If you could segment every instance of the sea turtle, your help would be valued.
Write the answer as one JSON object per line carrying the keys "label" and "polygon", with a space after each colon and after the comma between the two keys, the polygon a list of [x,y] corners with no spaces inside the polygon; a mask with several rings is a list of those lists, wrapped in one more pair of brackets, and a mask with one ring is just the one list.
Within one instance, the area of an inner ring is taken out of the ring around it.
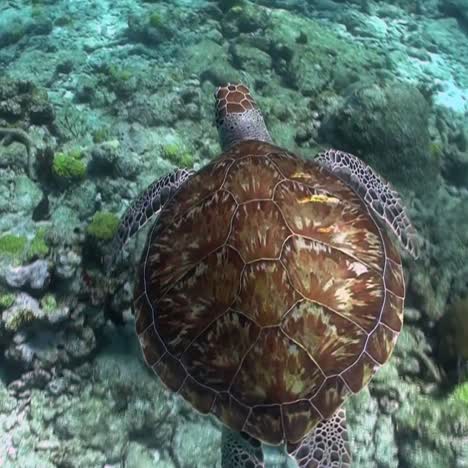
{"label": "sea turtle", "polygon": [[139,266],[134,294],[136,328],[145,361],[171,391],[179,393],[201,413],[215,415],[224,425],[222,440],[222,466],[228,468],[293,467],[349,467],[351,461],[343,404],[347,397],[360,391],[390,356],[402,325],[405,288],[400,255],[388,231],[392,231],[411,255],[417,256],[417,236],[394,189],[356,156],[336,150],[325,151],[313,160],[303,159],[273,144],[262,116],[245,84],[228,84],[216,90],[216,121],[223,153],[199,171],[179,170],[153,183],[126,211],[115,240],[116,251],[154,215],[158,215],[148,236]]}

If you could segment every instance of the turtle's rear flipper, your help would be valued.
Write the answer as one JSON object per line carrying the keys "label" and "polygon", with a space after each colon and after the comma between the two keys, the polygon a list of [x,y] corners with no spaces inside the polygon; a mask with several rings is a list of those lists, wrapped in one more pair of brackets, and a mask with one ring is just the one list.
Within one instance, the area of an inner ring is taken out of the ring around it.
{"label": "turtle's rear flipper", "polygon": [[172,197],[179,188],[195,171],[181,169],[177,170],[155,181],[138,196],[127,209],[121,219],[117,232],[114,237],[112,242],[109,256],[105,258],[106,270],[109,275],[116,260],[130,237],[136,233],[152,218],[159,213],[164,206]]}
{"label": "turtle's rear flipper", "polygon": [[222,468],[265,468],[261,446],[260,442],[244,433],[235,432],[223,426],[222,437]]}
{"label": "turtle's rear flipper", "polygon": [[346,423],[346,416],[344,408],[340,408],[330,419],[320,422],[317,427],[300,442],[296,444],[288,444],[287,449],[290,455],[296,461],[298,468],[351,468],[351,461],[350,448],[348,442]]}
{"label": "turtle's rear flipper", "polygon": [[419,254],[419,247],[416,232],[406,213],[399,194],[382,178],[366,164],[354,155],[340,151],[331,149],[317,156],[316,161],[322,166],[341,179],[357,192],[365,202],[390,228],[398,238],[405,249],[416,259]]}

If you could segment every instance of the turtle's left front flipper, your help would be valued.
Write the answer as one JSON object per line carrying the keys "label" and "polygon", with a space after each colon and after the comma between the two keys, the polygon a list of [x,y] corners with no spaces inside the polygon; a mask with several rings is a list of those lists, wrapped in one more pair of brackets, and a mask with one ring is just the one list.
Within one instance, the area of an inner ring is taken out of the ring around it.
{"label": "turtle's left front flipper", "polygon": [[182,184],[193,175],[194,171],[182,169],[177,170],[155,181],[141,193],[131,204],[127,209],[121,219],[117,232],[112,241],[110,255],[105,259],[108,275],[112,270],[113,266],[118,256],[129,239],[143,227],[151,219],[159,213],[164,206],[172,197]]}
{"label": "turtle's left front flipper", "polygon": [[407,215],[401,199],[397,191],[387,182],[364,162],[354,155],[332,149],[317,155],[316,161],[323,167],[340,178],[358,193],[364,201],[390,228],[400,241],[403,247],[416,259],[419,255],[419,242],[416,232]]}
{"label": "turtle's left front flipper", "polygon": [[293,458],[299,468],[351,468],[351,458],[348,440],[346,422],[346,414],[344,408],[339,408],[331,418],[321,421],[314,430],[309,433],[303,440],[296,444],[288,444],[287,449],[291,458]]}

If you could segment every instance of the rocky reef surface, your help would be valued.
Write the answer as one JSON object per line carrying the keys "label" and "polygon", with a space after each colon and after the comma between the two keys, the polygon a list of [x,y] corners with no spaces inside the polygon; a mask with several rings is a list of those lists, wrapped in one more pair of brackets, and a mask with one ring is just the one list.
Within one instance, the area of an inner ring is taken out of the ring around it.
{"label": "rocky reef surface", "polygon": [[392,358],[366,389],[347,404],[355,467],[425,467],[468,467],[468,1],[460,0],[317,1],[291,0],[148,1],[138,0],[106,1],[17,0],[0,4],[0,467],[140,467],[183,468],[219,466],[220,431],[217,423],[199,416],[178,398],[167,394],[144,366],[137,345],[130,308],[134,271],[145,233],[126,249],[109,283],[103,260],[121,214],[140,190],[175,167],[201,167],[220,152],[212,114],[212,94],[217,84],[240,79],[252,87],[276,142],[307,157],[330,145],[355,153],[371,164],[401,191],[424,244],[417,263],[405,258],[408,293],[405,325]]}

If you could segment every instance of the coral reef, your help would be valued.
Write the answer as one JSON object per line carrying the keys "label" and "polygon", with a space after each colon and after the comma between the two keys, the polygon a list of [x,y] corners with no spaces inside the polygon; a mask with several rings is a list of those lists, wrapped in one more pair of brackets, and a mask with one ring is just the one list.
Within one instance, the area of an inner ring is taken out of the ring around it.
{"label": "coral reef", "polygon": [[210,2],[159,1],[93,2],[91,15],[87,2],[40,0],[29,2],[3,2],[0,19],[0,317],[0,465],[28,467],[219,467],[219,427],[190,410],[179,398],[169,395],[143,365],[134,334],[131,310],[134,269],[145,238],[144,233],[121,256],[123,260],[111,278],[99,260],[116,229],[118,217],[141,190],[176,166],[199,169],[220,153],[212,112],[212,92],[221,82],[243,80],[252,88],[275,142],[309,158],[328,145],[359,154],[401,190],[423,242],[422,257],[416,264],[403,258],[408,280],[405,325],[392,358],[365,390],[348,401],[348,415],[355,468],[392,467],[439,468],[467,466],[467,401],[468,193],[468,81],[467,2],[463,0],[308,1],[300,0],[222,0]]}

